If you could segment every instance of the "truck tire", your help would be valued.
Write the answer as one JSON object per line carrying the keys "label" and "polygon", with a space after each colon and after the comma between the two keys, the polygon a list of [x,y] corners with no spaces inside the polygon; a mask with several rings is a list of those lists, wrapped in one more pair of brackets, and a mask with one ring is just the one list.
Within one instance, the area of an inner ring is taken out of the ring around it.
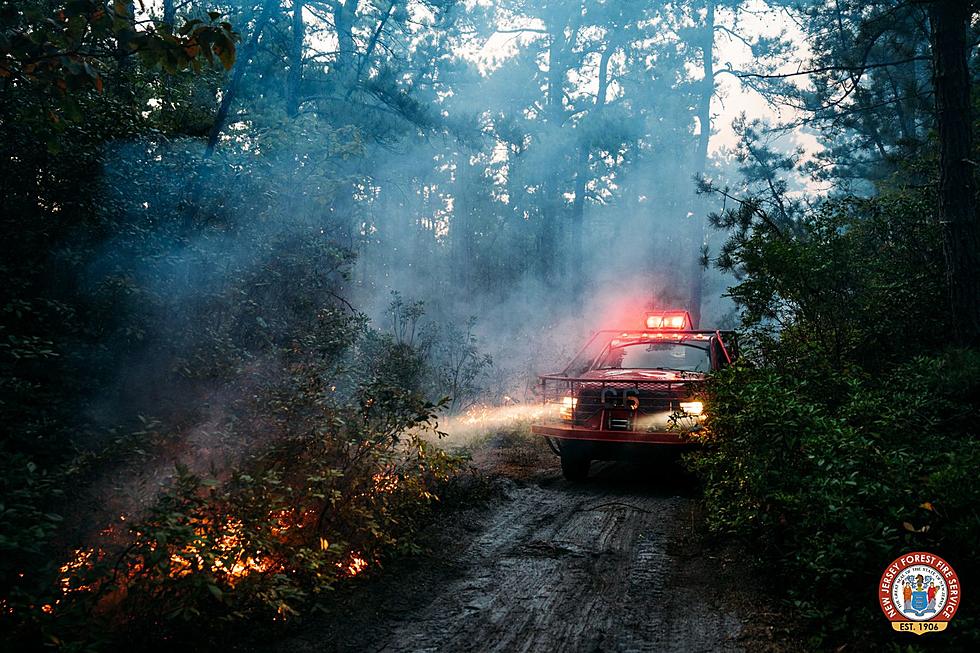
{"label": "truck tire", "polygon": [[590,459],[578,452],[570,451],[562,451],[561,456],[561,467],[564,478],[571,482],[582,482],[587,479],[591,463]]}

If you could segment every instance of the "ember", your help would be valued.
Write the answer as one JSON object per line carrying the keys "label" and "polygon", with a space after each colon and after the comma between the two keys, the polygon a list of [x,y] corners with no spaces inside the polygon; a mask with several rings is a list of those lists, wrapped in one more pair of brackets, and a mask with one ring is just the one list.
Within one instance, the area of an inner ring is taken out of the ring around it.
{"label": "ember", "polygon": [[374,474],[372,478],[375,491],[382,493],[391,493],[398,489],[399,479],[397,475],[389,471],[385,471]]}
{"label": "ember", "polygon": [[79,571],[86,567],[91,565],[94,552],[92,549],[76,549],[71,559],[62,565],[59,569],[61,575],[59,581],[62,593],[66,595],[73,592],[84,591],[91,589],[86,585],[73,585],[72,579],[76,577]]}

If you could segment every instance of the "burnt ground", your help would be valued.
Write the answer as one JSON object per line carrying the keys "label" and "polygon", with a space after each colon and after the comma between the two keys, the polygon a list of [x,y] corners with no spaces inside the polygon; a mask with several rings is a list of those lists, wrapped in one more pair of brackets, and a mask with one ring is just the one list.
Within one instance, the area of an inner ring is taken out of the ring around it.
{"label": "burnt ground", "polygon": [[262,644],[252,641],[256,649],[300,653],[352,651],[400,652],[411,651],[802,651],[802,643],[785,631],[786,616],[769,605],[748,563],[751,553],[706,537],[700,527],[696,483],[674,463],[634,465],[595,463],[589,482],[575,486],[561,478],[557,462],[541,441],[512,436],[494,439],[474,453],[479,500],[446,510],[431,527],[427,554],[388,565],[383,572],[338,589],[335,610]]}

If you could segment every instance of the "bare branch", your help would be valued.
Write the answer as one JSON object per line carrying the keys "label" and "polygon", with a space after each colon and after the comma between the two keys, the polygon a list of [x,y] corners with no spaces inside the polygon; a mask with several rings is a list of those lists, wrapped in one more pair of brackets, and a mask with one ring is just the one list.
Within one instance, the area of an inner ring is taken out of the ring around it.
{"label": "bare branch", "polygon": [[877,63],[868,63],[855,66],[827,66],[790,73],[779,73],[767,74],[736,71],[730,68],[720,72],[727,72],[738,78],[782,79],[821,73],[826,72],[862,72],[872,69],[896,66],[918,61],[927,61],[930,57],[922,56],[917,56],[894,61]]}

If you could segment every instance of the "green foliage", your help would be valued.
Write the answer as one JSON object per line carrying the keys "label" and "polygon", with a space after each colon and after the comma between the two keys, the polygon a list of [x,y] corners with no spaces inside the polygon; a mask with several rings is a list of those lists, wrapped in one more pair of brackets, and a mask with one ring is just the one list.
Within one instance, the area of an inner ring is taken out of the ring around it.
{"label": "green foliage", "polygon": [[[5,460],[0,539],[5,555],[4,578],[12,587],[3,615],[11,645],[32,646],[43,640],[65,647],[102,646],[124,639],[150,648],[161,641],[223,637],[223,626],[253,618],[269,623],[305,614],[329,600],[328,589],[361,571],[369,573],[389,557],[418,551],[417,536],[441,490],[455,477],[461,461],[428,442],[440,436],[434,427],[440,406],[380,373],[344,371],[343,359],[362,340],[371,339],[361,323],[344,311],[322,309],[303,328],[302,347],[287,339],[273,349],[283,366],[244,386],[253,396],[237,398],[226,439],[250,444],[230,469],[202,474],[180,464],[172,481],[128,529],[118,521],[89,545],[52,562],[49,540],[61,517],[43,512],[61,486],[45,478],[22,455]],[[220,369],[220,376],[233,386],[244,382],[236,361],[246,345],[254,357],[270,346],[267,338],[254,342],[238,338],[230,348],[213,342],[215,363],[202,356],[191,369]],[[372,352],[380,359],[392,357],[398,346],[390,342]],[[187,627],[203,619],[215,623],[206,635]],[[120,460],[125,442],[113,442],[111,464]],[[221,446],[217,438],[209,438],[209,446]]]}
{"label": "green foliage", "polygon": [[36,578],[29,579],[29,584],[20,583],[25,570],[46,569],[49,575],[54,565],[48,558],[47,546],[63,520],[60,515],[52,511],[51,499],[60,497],[57,482],[22,454],[3,451],[0,457],[0,536],[0,588],[17,588],[12,592],[3,594],[0,619],[7,619],[11,611],[23,612],[34,607],[37,597],[50,597],[56,588],[46,586]]}
{"label": "green foliage", "polygon": [[[961,576],[972,577],[978,572],[974,555],[980,535],[980,486],[971,472],[980,462],[975,446],[975,426],[968,416],[977,414],[980,357],[976,352],[954,351],[938,357],[918,358],[894,369],[887,379],[858,380],[843,373],[832,379],[837,396],[833,406],[826,402],[827,389],[813,387],[819,380],[785,376],[771,370],[740,366],[717,375],[711,382],[705,453],[690,460],[706,483],[705,497],[713,529],[748,536],[761,545],[763,553],[779,562],[779,576],[791,580],[786,586],[796,606],[832,639],[852,639],[880,632],[881,616],[873,597],[883,567],[905,550],[931,550],[954,561]],[[961,642],[968,640],[971,625],[964,618],[949,635]]]}
{"label": "green foliage", "polygon": [[[929,193],[901,191],[866,200],[850,198],[829,201],[789,222],[770,221],[758,203],[715,218],[731,231],[724,264],[741,275],[730,292],[740,307],[747,330],[746,362],[715,375],[708,387],[705,449],[688,460],[705,482],[705,499],[712,529],[749,538],[774,566],[796,608],[814,625],[814,644],[821,647],[845,641],[878,641],[891,635],[874,600],[876,584],[886,564],[908,550],[932,550],[952,561],[963,578],[977,577],[976,544],[980,539],[980,487],[974,473],[979,463],[975,415],[980,414],[980,352],[948,348],[948,318],[941,309],[944,284],[936,260],[942,257],[936,226],[926,220]],[[976,646],[974,622],[960,614],[947,633],[947,643]]]}
{"label": "green foliage", "polygon": [[477,338],[473,332],[477,319],[471,318],[462,329],[453,324],[447,325],[436,341],[433,353],[434,386],[447,393],[450,399],[449,412],[460,412],[472,406],[485,392],[486,375],[493,363],[491,355],[480,352]]}
{"label": "green foliage", "polygon": [[786,370],[802,364],[810,373],[814,364],[833,370],[853,366],[872,372],[946,345],[949,319],[941,309],[944,286],[942,267],[936,264],[942,255],[939,227],[929,216],[935,197],[924,191],[896,191],[867,199],[848,197],[826,201],[796,217],[783,217],[757,198],[750,198],[733,209],[711,216],[716,226],[729,231],[729,239],[723,246],[717,264],[740,278],[728,292],[742,310],[742,320],[760,344],[759,355]]}
{"label": "green foliage", "polygon": [[406,302],[400,293],[393,291],[387,314],[391,332],[370,334],[364,342],[362,364],[370,366],[371,374],[377,377],[397,379],[401,387],[415,389],[431,399],[444,401],[449,412],[453,414],[466,410],[490,390],[488,374],[493,364],[492,358],[481,350],[475,332],[476,318],[470,318],[463,329],[453,322],[442,324],[426,319],[425,306],[421,301]]}
{"label": "green foliage", "polygon": [[171,73],[188,69],[201,70],[201,61],[219,61],[227,70],[234,64],[236,35],[229,22],[218,22],[220,14],[211,12],[207,21],[196,19],[188,21],[179,29],[160,21],[140,30],[134,18],[132,2],[116,0],[108,8],[105,2],[94,0],[72,0],[59,7],[43,2],[5,3],[0,11],[0,83],[5,91],[22,86],[53,99],[59,111],[51,109],[48,115],[56,124],[63,117],[75,122],[82,120],[82,111],[76,95],[90,89],[102,94],[105,78],[113,63],[135,54],[149,67],[159,66]]}
{"label": "green foliage", "polygon": [[[167,638],[187,636],[185,624],[203,618],[234,622],[248,617],[270,621],[297,616],[329,598],[324,593],[340,580],[375,566],[388,556],[414,550],[414,535],[439,487],[455,472],[455,461],[422,440],[419,429],[434,420],[432,404],[404,401],[396,408],[390,400],[364,396],[361,408],[324,409],[309,423],[317,428],[299,429],[251,455],[223,482],[202,479],[181,468],[174,484],[141,522],[132,527],[129,545],[110,571],[95,564],[80,569],[80,586],[101,593],[109,628],[124,623],[128,641],[142,637],[149,625],[154,629],[148,645],[165,633]],[[220,627],[209,637],[220,637]]]}

